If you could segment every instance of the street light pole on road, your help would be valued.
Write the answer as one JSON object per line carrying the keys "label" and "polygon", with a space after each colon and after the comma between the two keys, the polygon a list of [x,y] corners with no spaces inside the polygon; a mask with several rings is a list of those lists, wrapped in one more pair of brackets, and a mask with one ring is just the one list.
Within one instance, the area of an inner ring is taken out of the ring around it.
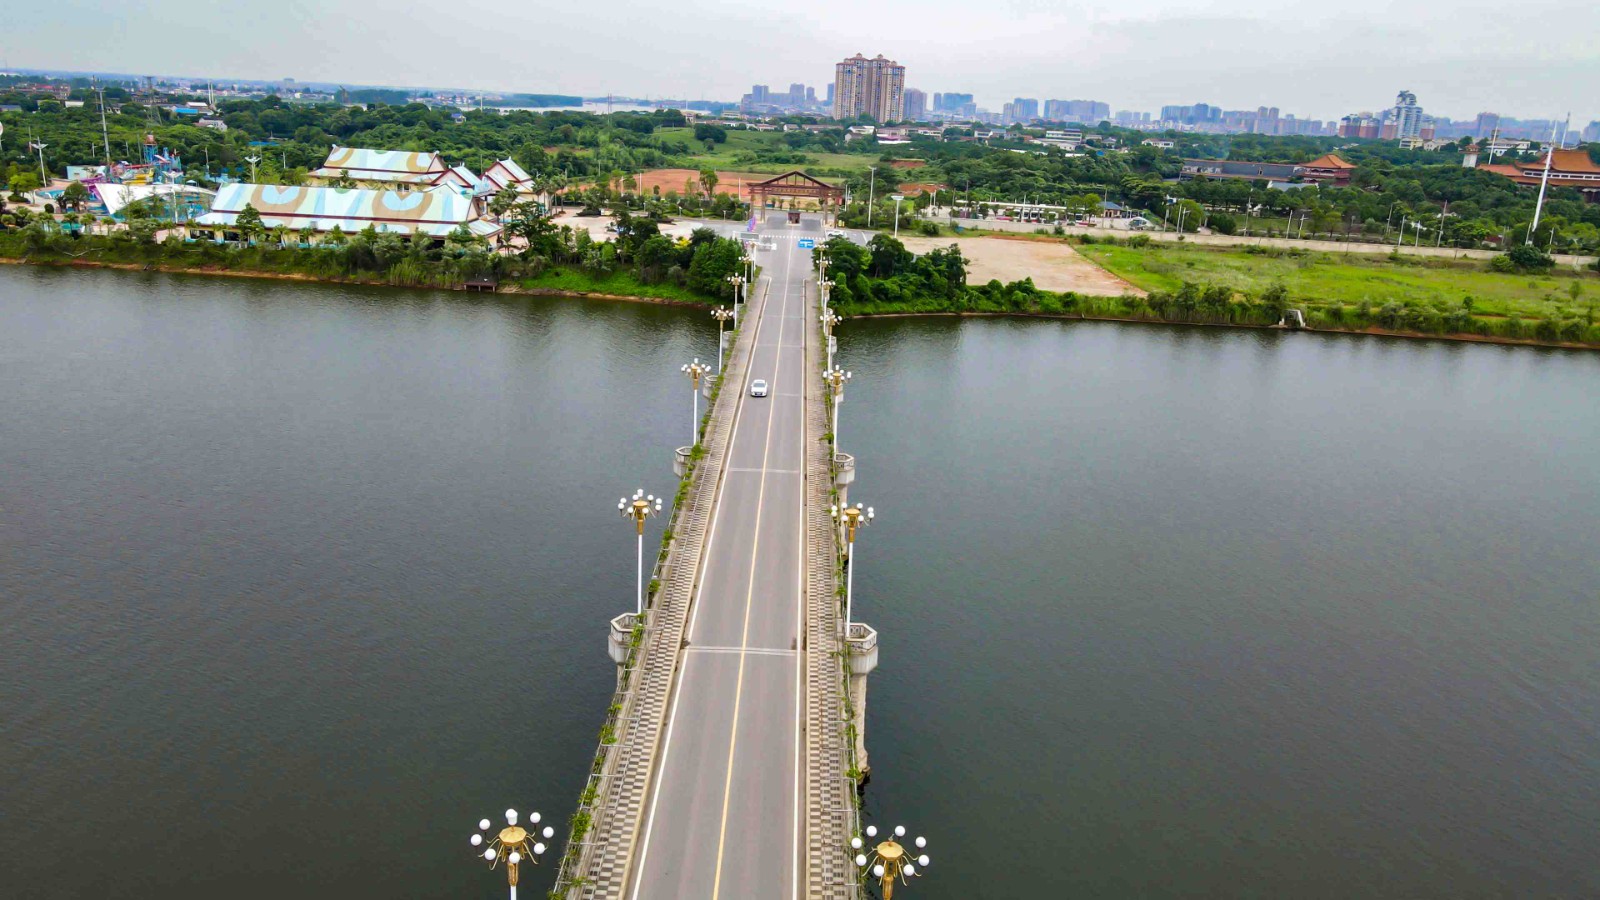
{"label": "street light pole on road", "polygon": [[552,827],[536,828],[542,817],[536,812],[530,814],[527,827],[519,826],[517,810],[509,809],[505,812],[507,827],[491,833],[492,822],[488,819],[479,820],[479,833],[471,835],[470,842],[476,853],[481,846],[481,857],[489,862],[491,870],[503,859],[506,864],[510,900],[516,900],[519,877],[519,868],[522,863],[537,864],[537,860],[547,849],[545,842],[555,835]]}
{"label": "street light pole on road", "polygon": [[904,198],[903,195],[895,195],[891,198],[895,201],[895,210],[894,229],[893,236],[898,238],[898,225],[900,214],[900,205]]}
{"label": "street light pole on road", "polygon": [[833,406],[832,440],[833,448],[833,459],[837,461],[838,447],[839,407],[842,402],[845,384],[851,379],[852,373],[835,366],[824,372],[825,382],[832,388]]}
{"label": "street light pole on road", "polygon": [[692,400],[692,417],[691,448],[699,444],[700,426],[698,411],[698,402],[701,378],[705,376],[711,372],[711,367],[695,358],[692,363],[683,365],[680,370],[690,377],[693,389]]}
{"label": "street light pole on road", "polygon": [[[919,835],[913,842],[915,851],[900,844],[898,839],[904,838],[906,831],[905,826],[896,826],[893,830],[893,835],[868,850],[861,836],[853,837],[851,843],[856,865],[868,871],[873,879],[878,879],[883,900],[891,900],[896,879],[906,884],[908,879],[917,875],[919,869],[926,870],[931,860],[925,851],[927,840]],[[875,838],[878,834],[876,827],[868,825],[864,833],[868,839]]]}
{"label": "street light pole on road", "polygon": [[725,280],[733,286],[733,305],[735,328],[738,323],[737,315],[740,303],[740,287],[746,284],[746,279],[741,275],[730,275]]}
{"label": "street light pole on road", "polygon": [[724,328],[727,322],[735,317],[735,312],[727,307],[717,307],[710,312],[719,321],[719,353],[717,365],[719,374],[723,365],[724,349]]}
{"label": "street light pole on road", "polygon": [[849,638],[853,606],[853,582],[854,560],[853,547],[858,530],[872,523],[875,517],[874,509],[858,503],[853,507],[849,506],[842,507],[834,506],[830,510],[834,519],[844,525],[846,540],[846,604],[844,628],[845,637]]}
{"label": "street light pole on road", "polygon": [[825,341],[827,345],[827,366],[824,372],[829,372],[834,368],[833,361],[833,355],[835,342],[833,328],[844,319],[831,310],[826,310],[821,318],[825,333]]}
{"label": "street light pole on road", "polygon": [[622,518],[632,520],[636,526],[637,545],[636,580],[636,615],[642,616],[644,604],[643,555],[643,533],[646,520],[651,517],[660,513],[662,509],[662,500],[652,495],[647,495],[640,487],[631,499],[625,497],[619,500],[618,511]]}

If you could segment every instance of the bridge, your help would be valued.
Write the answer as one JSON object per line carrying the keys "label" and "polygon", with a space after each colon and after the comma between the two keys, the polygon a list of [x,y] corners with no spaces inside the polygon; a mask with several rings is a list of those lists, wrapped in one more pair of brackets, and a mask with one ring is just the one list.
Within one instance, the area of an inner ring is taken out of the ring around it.
{"label": "bridge", "polygon": [[[876,633],[861,625],[852,630],[852,654],[843,635],[838,535],[831,512],[853,477],[853,460],[840,453],[837,463],[829,443],[830,399],[823,375],[827,352],[810,245],[821,242],[821,220],[808,214],[796,225],[779,212],[767,215],[748,247],[762,275],[751,285],[696,454],[679,450],[680,475],[687,473],[689,488],[668,525],[673,537],[651,583],[657,586],[642,617],[627,612],[611,622],[610,645],[619,683],[556,883],[557,895],[569,898],[728,898],[856,898],[859,894],[849,842],[857,830],[856,795],[865,675],[876,661]],[[768,397],[751,397],[746,386],[757,378],[770,384]]]}

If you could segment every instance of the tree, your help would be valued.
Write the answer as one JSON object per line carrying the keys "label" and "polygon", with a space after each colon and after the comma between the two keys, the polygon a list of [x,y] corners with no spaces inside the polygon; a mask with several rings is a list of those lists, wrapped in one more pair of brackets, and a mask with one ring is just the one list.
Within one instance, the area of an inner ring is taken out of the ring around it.
{"label": "tree", "polygon": [[30,171],[22,171],[10,177],[11,199],[15,202],[23,202],[26,193],[39,189],[42,185],[38,175]]}
{"label": "tree", "polygon": [[694,128],[694,136],[695,140],[704,142],[725,143],[727,139],[727,130],[719,126],[706,123],[697,123]]}
{"label": "tree", "polygon": [[549,258],[555,255],[555,227],[537,202],[523,201],[513,206],[502,219],[502,226],[509,235],[520,238],[526,243],[526,255],[537,255]]}
{"label": "tree", "polygon": [[718,176],[715,170],[709,167],[701,170],[699,174],[699,180],[705,192],[708,196],[713,194],[719,180]]}
{"label": "tree", "polygon": [[358,185],[347,169],[341,169],[339,176],[332,180],[331,186],[340,189],[351,189]]}
{"label": "tree", "polygon": [[91,198],[91,194],[85,185],[77,181],[71,181],[64,190],[61,197],[62,205],[76,211],[81,211],[84,205],[88,203]]}
{"label": "tree", "polygon": [[1522,271],[1545,271],[1554,266],[1554,260],[1550,257],[1532,246],[1520,245],[1512,248],[1505,256],[1513,266]]}
{"label": "tree", "polygon": [[262,233],[266,227],[258,210],[252,205],[248,203],[236,217],[235,225],[246,243],[253,243],[255,236]]}
{"label": "tree", "polygon": [[519,197],[515,188],[507,187],[496,194],[488,204],[489,211],[497,219],[503,219],[506,213],[518,203]]}

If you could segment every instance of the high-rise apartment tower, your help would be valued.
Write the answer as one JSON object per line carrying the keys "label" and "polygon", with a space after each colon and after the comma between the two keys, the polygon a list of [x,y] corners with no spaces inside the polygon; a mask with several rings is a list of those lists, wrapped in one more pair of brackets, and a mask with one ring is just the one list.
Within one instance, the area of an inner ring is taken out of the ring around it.
{"label": "high-rise apartment tower", "polygon": [[836,64],[834,100],[834,119],[853,119],[865,114],[879,123],[904,118],[904,102],[905,67],[880,55],[870,60],[859,53]]}

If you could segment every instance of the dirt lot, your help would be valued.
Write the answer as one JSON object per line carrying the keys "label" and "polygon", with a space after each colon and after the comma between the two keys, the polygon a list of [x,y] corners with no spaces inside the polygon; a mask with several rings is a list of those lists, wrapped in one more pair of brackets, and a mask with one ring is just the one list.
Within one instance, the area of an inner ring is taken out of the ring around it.
{"label": "dirt lot", "polygon": [[969,283],[981,284],[993,279],[1009,282],[1031,277],[1039,289],[1059,292],[1071,291],[1090,296],[1120,296],[1126,294],[1141,296],[1145,293],[1082,256],[1066,244],[1007,239],[998,237],[958,238],[903,237],[901,241],[911,250],[919,254],[956,243],[969,262]]}
{"label": "dirt lot", "polygon": [[[698,170],[674,168],[650,170],[642,174],[644,193],[650,193],[654,187],[659,186],[663,196],[669,191],[677,191],[680,195],[684,194],[686,181],[692,181],[692,189],[696,194],[701,191]],[[748,191],[743,188],[752,182],[764,181],[774,176],[765,174],[727,171],[717,171],[718,182],[715,188],[716,193],[733,195],[748,201]]]}

